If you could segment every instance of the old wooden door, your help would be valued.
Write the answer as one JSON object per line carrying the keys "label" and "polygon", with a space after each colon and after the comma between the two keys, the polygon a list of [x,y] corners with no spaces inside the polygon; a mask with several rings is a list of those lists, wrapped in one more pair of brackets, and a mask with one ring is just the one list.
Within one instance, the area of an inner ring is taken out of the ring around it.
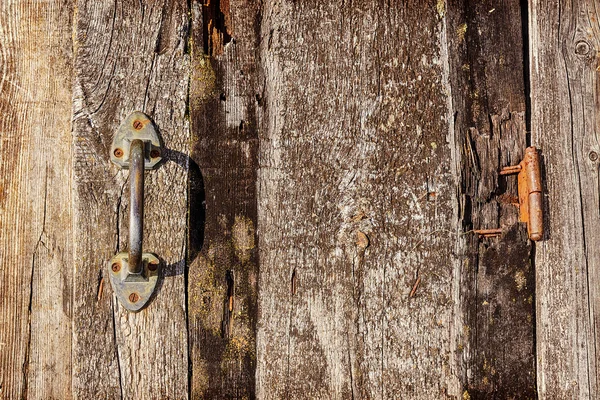
{"label": "old wooden door", "polygon": [[[147,0],[1,0],[0,9],[0,397],[8,399],[221,399],[355,399],[598,398],[600,222],[598,113],[600,28],[597,4],[591,1],[437,1]],[[110,162],[111,141],[119,125],[134,110],[146,112],[154,122],[164,143],[164,165],[146,175],[144,249],[161,257],[160,280],[153,301],[139,313],[130,313],[117,301],[108,279],[110,257],[128,247],[129,173]],[[533,244],[518,217],[517,178],[498,176],[501,167],[518,164],[529,145],[541,147],[546,234]],[[473,230],[502,228],[500,236],[480,237]]]}

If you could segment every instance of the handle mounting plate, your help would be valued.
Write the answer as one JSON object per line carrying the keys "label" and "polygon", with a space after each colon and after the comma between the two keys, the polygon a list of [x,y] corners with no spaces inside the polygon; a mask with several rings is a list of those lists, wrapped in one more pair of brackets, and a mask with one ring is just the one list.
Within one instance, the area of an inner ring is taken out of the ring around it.
{"label": "handle mounting plate", "polygon": [[111,161],[123,169],[129,169],[130,161],[130,154],[129,154],[131,142],[135,139],[139,139],[143,141],[145,146],[144,156],[145,160],[144,164],[147,171],[153,169],[158,165],[162,159],[162,147],[158,133],[153,123],[147,115],[139,111],[135,111],[125,119],[118,129],[113,139],[110,155]]}
{"label": "handle mounting plate", "polygon": [[134,312],[141,310],[148,302],[152,296],[158,280],[159,272],[159,260],[154,254],[148,253],[143,253],[142,258],[143,269],[139,274],[129,272],[128,258],[129,256],[128,252],[120,252],[111,259],[109,265],[109,272],[110,280],[113,290],[121,304],[128,310]]}

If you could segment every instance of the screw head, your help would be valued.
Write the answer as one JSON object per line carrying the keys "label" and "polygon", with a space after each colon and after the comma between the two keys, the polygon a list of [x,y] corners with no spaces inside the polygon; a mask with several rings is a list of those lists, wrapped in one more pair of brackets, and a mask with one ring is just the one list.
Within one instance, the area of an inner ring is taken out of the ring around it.
{"label": "screw head", "polygon": [[594,162],[598,160],[598,153],[594,152],[596,151],[591,151],[588,156],[589,156],[589,159]]}
{"label": "screw head", "polygon": [[156,149],[152,150],[150,154],[151,158],[156,158],[160,157],[160,151]]}
{"label": "screw head", "polygon": [[116,148],[113,153],[115,157],[120,158],[123,156],[123,150],[119,148]]}
{"label": "screw head", "polygon": [[115,273],[120,271],[121,267],[120,263],[114,262],[111,266],[112,271],[115,272]]}
{"label": "screw head", "polygon": [[133,128],[136,130],[141,130],[143,127],[144,126],[142,122],[138,120],[135,120],[133,123]]}
{"label": "screw head", "polygon": [[134,292],[135,293],[131,293],[128,298],[131,303],[135,303],[139,300],[139,296],[138,294]]}

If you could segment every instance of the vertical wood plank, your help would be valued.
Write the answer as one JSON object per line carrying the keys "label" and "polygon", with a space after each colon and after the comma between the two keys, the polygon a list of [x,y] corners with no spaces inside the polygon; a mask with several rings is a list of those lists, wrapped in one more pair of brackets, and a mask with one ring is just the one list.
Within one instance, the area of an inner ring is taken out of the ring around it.
{"label": "vertical wood plank", "polygon": [[71,2],[66,0],[24,1],[0,1],[0,379],[0,398],[12,399],[23,398],[71,398],[71,267],[72,247],[70,229],[72,223],[70,187],[71,161],[70,141],[71,129]]}
{"label": "vertical wood plank", "polygon": [[258,186],[259,259],[260,257],[257,386],[258,398],[457,398],[462,395],[455,340],[463,326],[459,301],[460,268],[456,258],[457,222],[453,128],[449,104],[448,64],[443,2],[353,2],[313,1],[303,2],[265,2],[261,30],[261,64],[264,76],[264,117],[261,121]]}
{"label": "vertical wood plank", "polygon": [[191,388],[192,398],[253,398],[255,393],[257,281],[256,210],[256,180],[258,140],[257,105],[260,95],[257,91],[257,28],[259,21],[259,2],[252,0],[218,1],[192,2],[192,44],[193,64],[190,94],[190,112],[194,141],[190,179],[189,259],[190,267],[188,286],[189,323],[192,377]]}
{"label": "vertical wood plank", "polygon": [[543,151],[547,192],[547,233],[543,241],[536,246],[536,287],[538,390],[541,399],[594,398],[599,396],[598,368],[600,339],[598,328],[600,304],[600,253],[600,212],[599,163],[600,144],[598,139],[599,105],[599,62],[600,37],[598,3],[594,1],[562,1],[550,3],[535,0],[530,2],[530,46],[531,62],[532,144],[539,146]]}
{"label": "vertical wood plank", "polygon": [[[78,398],[188,398],[188,363],[185,272],[187,245],[186,234],[188,159],[190,140],[188,119],[186,115],[189,78],[188,36],[189,32],[188,7],[185,1],[120,2],[79,0],[77,4],[75,35],[74,153],[75,255],[73,314],[74,324],[73,387]],[[121,122],[134,110],[146,112],[154,121],[164,142],[166,162],[158,170],[146,173],[144,251],[156,253],[162,260],[162,279],[154,299],[147,308],[136,314],[126,312],[112,294],[107,275],[107,262],[113,254],[126,249],[128,218],[128,172],[119,169],[110,162],[108,154],[114,133]]]}
{"label": "vertical wood plank", "polygon": [[[464,360],[465,393],[472,398],[486,398],[497,396],[512,398],[534,398],[536,389],[534,325],[534,272],[530,260],[531,247],[524,224],[518,224],[518,202],[516,177],[500,177],[498,173],[502,167],[520,163],[527,145],[526,110],[526,85],[523,61],[523,19],[520,1],[464,1],[451,1],[448,7],[448,36],[451,67],[452,101],[455,114],[456,147],[460,154],[460,194],[461,224],[465,235],[460,236],[463,260],[462,298],[465,315],[464,341],[461,347]],[[473,229],[489,229],[502,228],[505,232],[497,238],[484,238],[473,233]]]}

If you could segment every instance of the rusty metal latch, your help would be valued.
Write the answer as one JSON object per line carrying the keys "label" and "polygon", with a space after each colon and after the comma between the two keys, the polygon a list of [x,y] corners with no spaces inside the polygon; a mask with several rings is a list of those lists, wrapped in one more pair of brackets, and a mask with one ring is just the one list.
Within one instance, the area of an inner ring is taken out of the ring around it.
{"label": "rusty metal latch", "polygon": [[[504,175],[518,174],[519,213],[520,215],[519,221],[527,224],[529,238],[534,241],[538,241],[542,239],[543,235],[543,221],[542,186],[539,155],[537,148],[533,146],[525,149],[525,155],[520,164],[513,166],[509,166],[502,168],[499,174]],[[502,229],[487,229],[485,230],[475,230],[475,232],[486,237],[495,236],[501,233]]]}
{"label": "rusty metal latch", "polygon": [[121,125],[114,137],[110,155],[111,161],[122,168],[130,170],[130,205],[129,228],[129,251],[116,254],[109,262],[109,272],[110,280],[113,290],[121,304],[129,311],[137,312],[147,304],[151,297],[157,284],[159,272],[159,260],[153,253],[143,253],[144,182],[144,172],[158,166],[161,160],[161,145],[158,134],[150,118],[142,112],[136,111],[131,114]]}

